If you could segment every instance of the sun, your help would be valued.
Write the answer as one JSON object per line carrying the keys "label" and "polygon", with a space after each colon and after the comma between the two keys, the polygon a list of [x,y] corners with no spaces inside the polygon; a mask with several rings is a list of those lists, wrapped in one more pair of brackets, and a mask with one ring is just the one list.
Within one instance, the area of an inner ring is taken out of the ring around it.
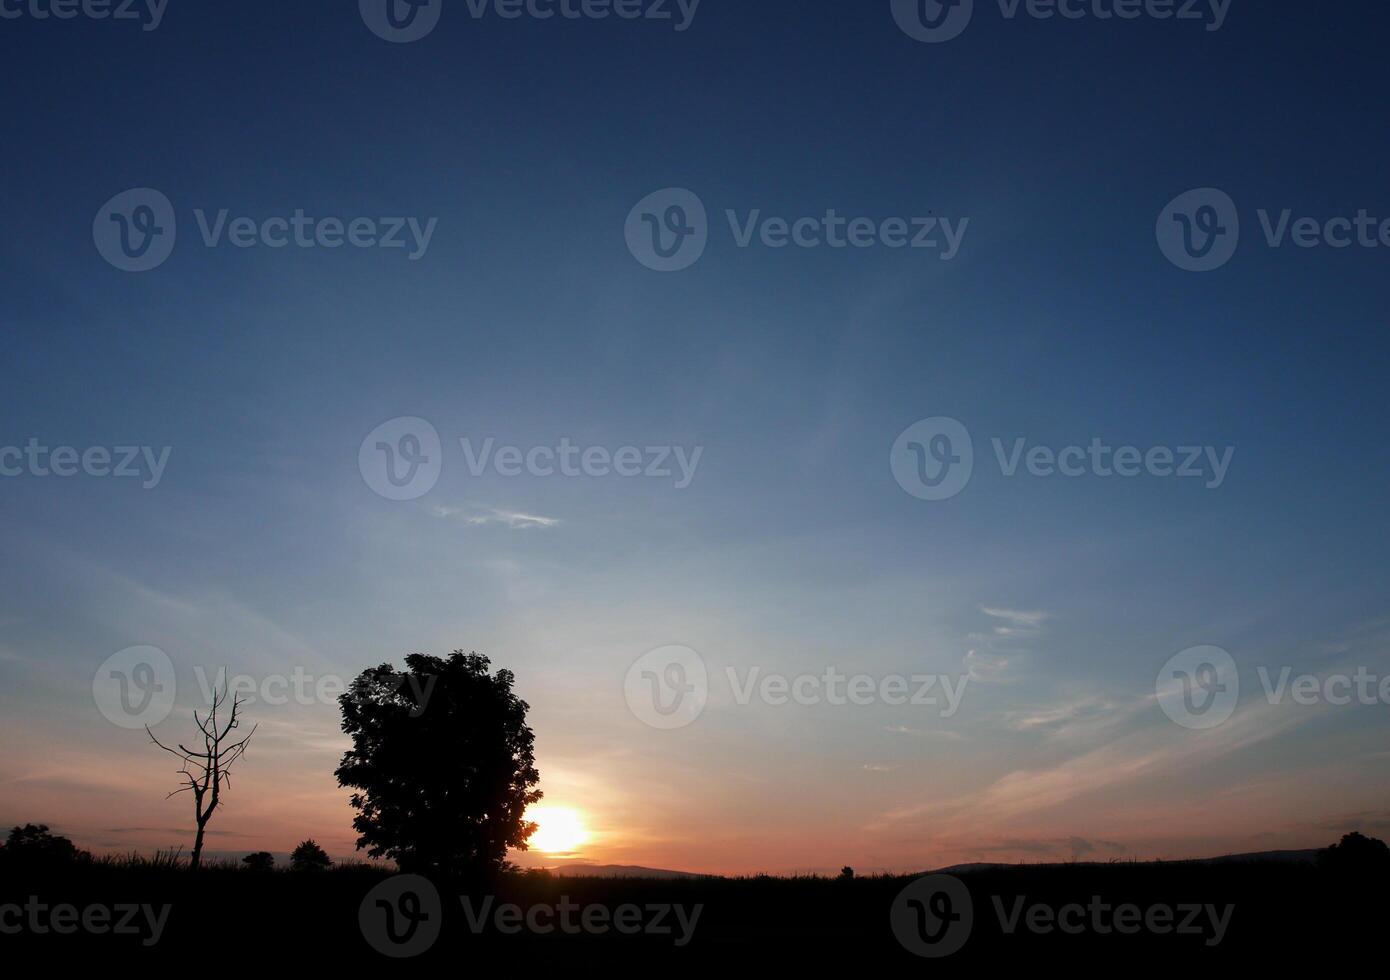
{"label": "sun", "polygon": [[532,850],[553,854],[573,853],[590,839],[590,834],[580,813],[574,808],[542,805],[528,809],[525,816],[527,820],[537,823],[537,829],[529,839],[529,845]]}

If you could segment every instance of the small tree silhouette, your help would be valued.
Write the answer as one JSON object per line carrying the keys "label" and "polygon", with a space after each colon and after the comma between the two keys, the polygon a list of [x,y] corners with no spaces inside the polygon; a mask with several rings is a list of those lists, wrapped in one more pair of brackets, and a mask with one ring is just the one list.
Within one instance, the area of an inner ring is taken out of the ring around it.
{"label": "small tree silhouette", "polygon": [[166,799],[183,792],[192,792],[195,804],[196,834],[189,867],[194,871],[200,867],[206,827],[221,802],[222,788],[230,785],[230,769],[243,755],[256,728],[234,744],[226,741],[239,726],[238,714],[242,699],[233,697],[229,716],[224,727],[219,727],[218,712],[228,697],[228,689],[224,687],[220,694],[214,686],[209,714],[202,719],[194,712],[195,723],[204,740],[202,751],[196,751],[179,744],[177,748],[171,748],[160,742],[146,725],[147,733],[155,745],[179,758],[183,764],[179,772],[187,784],[170,793]]}
{"label": "small tree silhouette", "polygon": [[269,871],[274,869],[274,857],[270,852],[260,851],[248,855],[243,858],[243,862],[249,871]]}
{"label": "small tree silhouette", "polygon": [[70,839],[51,834],[47,825],[26,824],[22,827],[16,826],[12,828],[5,843],[0,846],[0,863],[6,866],[45,869],[59,868],[92,860],[89,852],[78,850]]}
{"label": "small tree silhouette", "polygon": [[340,785],[355,789],[350,802],[357,811],[358,848],[366,848],[372,857],[392,857],[402,870],[480,875],[499,870],[509,848],[523,849],[536,824],[522,819],[527,806],[541,798],[533,754],[534,735],[525,722],[528,705],[512,694],[513,674],[504,669],[491,676],[488,658],[459,650],[446,660],[421,654],[408,655],[404,675],[388,664],[365,670],[340,699],[343,731],[354,740],[336,773]]}
{"label": "small tree silhouette", "polygon": [[291,869],[300,872],[318,871],[325,870],[330,867],[332,862],[328,855],[314,840],[308,839],[299,844],[291,854]]}
{"label": "small tree silhouette", "polygon": [[1320,866],[1330,871],[1356,873],[1383,871],[1390,868],[1390,846],[1380,839],[1365,836],[1358,832],[1352,832],[1343,836],[1339,842],[1317,852],[1317,861]]}

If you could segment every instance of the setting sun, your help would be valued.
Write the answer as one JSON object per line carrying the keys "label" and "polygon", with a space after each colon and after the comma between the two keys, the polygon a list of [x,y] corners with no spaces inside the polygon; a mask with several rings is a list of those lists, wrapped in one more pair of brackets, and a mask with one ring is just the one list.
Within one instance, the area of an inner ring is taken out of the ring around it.
{"label": "setting sun", "polygon": [[562,807],[538,806],[527,811],[526,818],[537,823],[537,829],[528,841],[532,850],[555,854],[572,853],[588,841],[590,834],[580,813],[572,808]]}

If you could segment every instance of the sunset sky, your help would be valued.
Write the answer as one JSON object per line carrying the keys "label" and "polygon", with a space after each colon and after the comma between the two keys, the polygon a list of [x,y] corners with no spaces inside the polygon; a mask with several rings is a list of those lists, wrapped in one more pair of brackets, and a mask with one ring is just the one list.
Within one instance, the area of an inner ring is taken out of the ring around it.
{"label": "sunset sky", "polygon": [[[932,868],[967,861],[1173,857],[1325,845],[1349,829],[1390,833],[1390,704],[1267,703],[1257,672],[1390,674],[1386,272],[1390,248],[1268,248],[1257,212],[1388,217],[1382,6],[1235,3],[1219,32],[1186,23],[1008,20],[984,0],[964,37],[925,45],[900,32],[885,3],[704,0],[686,31],[659,22],[473,19],[457,4],[425,40],[390,45],[367,30],[353,3],[172,3],[155,32],[111,22],[0,21],[0,75],[6,83],[0,250],[0,328],[5,354],[0,446],[172,447],[157,487],[111,477],[0,476],[0,823],[44,822],[94,851],[190,847],[192,817],[166,756],[94,706],[93,673],[110,655],[139,644],[167,651],[178,676],[177,708],[155,733],[186,736],[205,675],[352,677],[366,666],[465,648],[513,671],[530,713],[546,804],[576,811],[590,839],[565,859],[725,873]],[[259,730],[208,841],[214,853],[284,852],[311,836],[337,858],[353,855],[352,812],[332,773],[346,744],[333,701],[245,706]],[[948,261],[916,249],[740,248],[724,212],[970,219],[959,253]],[[257,218],[295,214],[438,219],[427,250],[204,247],[195,212]],[[1234,447],[1223,480],[1004,475],[991,444]],[[740,704],[728,672],[968,677],[958,713],[909,704]],[[688,487],[673,477],[472,474],[461,439],[517,447],[700,448]],[[1172,266],[1155,242],[1155,218],[1181,192],[1220,187],[1239,204],[1244,239],[1233,262],[1202,276]],[[168,195],[178,215],[178,247],[162,267],[138,275],[113,268],[93,246],[93,218],[116,193],[146,186]],[[710,212],[708,251],[684,272],[651,272],[628,251],[623,226],[643,196],[671,187],[694,191]],[[1231,720],[1205,731],[1174,725],[1155,698],[1155,679],[1170,656],[1202,644],[1230,651],[1242,684]],[[889,453],[905,428],[931,416],[959,419],[974,437],[974,478],[951,500],[917,500],[895,481]],[[630,711],[623,681],[638,657],[671,644],[696,650],[709,669],[708,705],[691,725],[659,731]],[[439,483],[414,500],[386,500],[358,470],[367,434],[403,416],[429,420],[443,441]]]}

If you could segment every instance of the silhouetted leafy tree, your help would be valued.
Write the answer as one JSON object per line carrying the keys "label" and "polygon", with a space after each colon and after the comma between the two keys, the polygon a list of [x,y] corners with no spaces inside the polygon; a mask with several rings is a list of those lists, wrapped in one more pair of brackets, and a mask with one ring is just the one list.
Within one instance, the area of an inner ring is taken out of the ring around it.
{"label": "silhouetted leafy tree", "polygon": [[230,769],[244,753],[255,729],[237,742],[229,742],[230,734],[240,726],[238,714],[242,699],[233,697],[229,716],[224,726],[219,727],[218,712],[228,697],[228,690],[225,686],[220,693],[214,687],[209,713],[202,718],[194,711],[195,724],[204,739],[202,749],[190,749],[181,744],[172,748],[161,743],[146,726],[147,734],[157,746],[179,758],[183,765],[179,772],[186,784],[169,794],[166,799],[183,792],[191,792],[195,803],[196,835],[190,861],[191,871],[200,868],[206,826],[220,804],[223,787],[230,785]]}
{"label": "silhouetted leafy tree", "polygon": [[274,857],[270,852],[260,851],[248,855],[243,858],[243,863],[247,866],[248,870],[255,871],[269,871],[274,869]]}
{"label": "silhouetted leafy tree", "polygon": [[526,807],[541,798],[533,753],[534,735],[525,722],[528,705],[512,694],[513,674],[505,669],[490,675],[488,658],[459,650],[446,659],[419,654],[408,655],[404,675],[388,664],[365,670],[340,699],[343,731],[354,740],[336,773],[341,786],[354,788],[351,803],[359,811],[353,825],[360,835],[356,844],[372,856],[393,858],[402,870],[459,874],[484,874],[501,869],[508,848],[523,849],[536,824],[523,820]]}
{"label": "silhouetted leafy tree", "polygon": [[0,846],[0,863],[11,868],[42,869],[60,868],[91,860],[91,853],[77,849],[70,839],[51,834],[47,825],[26,824],[22,827],[16,826],[12,828],[5,843]]}
{"label": "silhouetted leafy tree", "polygon": [[1365,836],[1358,832],[1353,832],[1343,836],[1340,842],[1318,851],[1317,860],[1320,866],[1331,871],[1357,873],[1390,870],[1390,846],[1380,839]]}
{"label": "silhouetted leafy tree", "polygon": [[839,877],[842,880],[852,880],[855,875],[853,868],[850,866],[844,866],[841,870]]}
{"label": "silhouetted leafy tree", "polygon": [[299,844],[291,854],[291,869],[300,872],[325,870],[331,866],[331,860],[326,852],[312,839],[308,839]]}

